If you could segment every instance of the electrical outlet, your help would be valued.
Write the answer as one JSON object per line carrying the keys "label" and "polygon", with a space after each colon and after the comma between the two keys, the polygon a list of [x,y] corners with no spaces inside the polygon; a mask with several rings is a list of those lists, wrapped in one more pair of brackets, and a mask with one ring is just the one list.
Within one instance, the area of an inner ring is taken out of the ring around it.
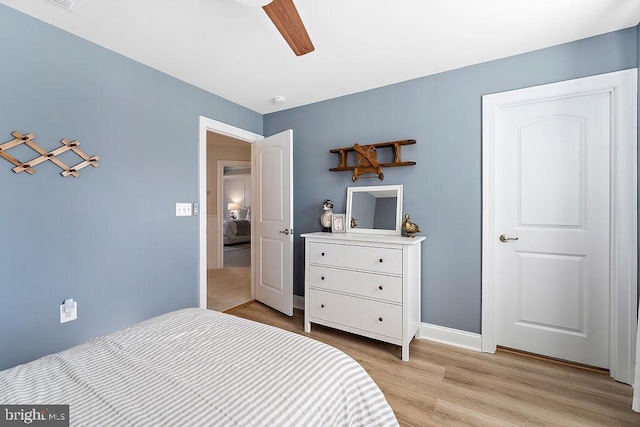
{"label": "electrical outlet", "polygon": [[78,319],[77,318],[77,302],[73,301],[73,299],[68,300],[64,300],[66,302],[60,305],[60,323],[64,323]]}
{"label": "electrical outlet", "polygon": [[190,203],[176,203],[176,216],[192,216],[192,204]]}

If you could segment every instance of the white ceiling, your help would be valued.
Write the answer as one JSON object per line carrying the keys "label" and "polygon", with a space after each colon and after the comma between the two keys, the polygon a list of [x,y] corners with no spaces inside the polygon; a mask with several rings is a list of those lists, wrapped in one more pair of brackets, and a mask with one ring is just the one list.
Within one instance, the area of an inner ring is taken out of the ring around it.
{"label": "white ceiling", "polygon": [[[637,25],[640,20],[640,0],[294,0],[316,49],[313,53],[299,57],[295,56],[261,8],[248,7],[231,0],[90,0],[72,13],[49,0],[0,0],[4,4],[203,89],[260,113],[269,113],[457,68],[584,38]],[[287,96],[287,104],[276,105],[271,100],[278,95]]]}

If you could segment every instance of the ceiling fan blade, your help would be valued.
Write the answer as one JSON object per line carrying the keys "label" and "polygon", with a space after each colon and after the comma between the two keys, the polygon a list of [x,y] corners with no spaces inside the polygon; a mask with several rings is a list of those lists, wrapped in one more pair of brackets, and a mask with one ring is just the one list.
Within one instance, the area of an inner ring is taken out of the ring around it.
{"label": "ceiling fan blade", "polygon": [[316,50],[313,45],[304,25],[292,0],[274,0],[263,8],[264,10],[296,55],[300,56]]}

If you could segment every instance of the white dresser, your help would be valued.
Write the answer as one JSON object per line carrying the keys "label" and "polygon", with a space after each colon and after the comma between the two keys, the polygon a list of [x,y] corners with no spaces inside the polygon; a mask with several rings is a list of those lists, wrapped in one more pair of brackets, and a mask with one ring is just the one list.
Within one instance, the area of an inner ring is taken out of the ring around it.
{"label": "white dresser", "polygon": [[402,361],[409,361],[409,344],[413,337],[419,338],[419,329],[421,321],[421,242],[426,238],[418,236],[412,238],[397,236],[348,233],[316,233],[301,234],[305,239],[305,331],[310,333],[312,322],[402,346]]}

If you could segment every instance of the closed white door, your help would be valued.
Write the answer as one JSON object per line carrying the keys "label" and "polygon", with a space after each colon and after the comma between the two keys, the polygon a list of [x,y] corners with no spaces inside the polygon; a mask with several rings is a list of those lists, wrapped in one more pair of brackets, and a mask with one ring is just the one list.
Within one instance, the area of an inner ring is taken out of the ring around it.
{"label": "closed white door", "polygon": [[496,110],[495,147],[495,233],[496,341],[498,345],[605,368],[609,368],[609,262],[611,131],[611,101],[609,93],[596,91],[553,97],[509,106]]}
{"label": "closed white door", "polygon": [[254,205],[255,247],[255,267],[256,299],[290,316],[293,316],[293,208],[292,131],[288,130],[255,143],[254,199],[258,201]]}

